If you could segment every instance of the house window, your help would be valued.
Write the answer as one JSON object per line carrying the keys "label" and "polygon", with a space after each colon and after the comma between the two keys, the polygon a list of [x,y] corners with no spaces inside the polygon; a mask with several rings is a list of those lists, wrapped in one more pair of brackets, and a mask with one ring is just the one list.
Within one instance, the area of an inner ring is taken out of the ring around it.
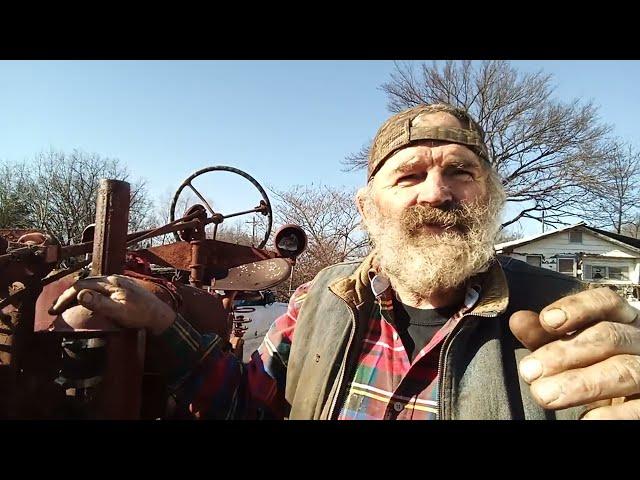
{"label": "house window", "polygon": [[608,280],[629,281],[629,266],[617,266],[595,265],[585,265],[585,274],[583,278],[591,280]]}
{"label": "house window", "polygon": [[581,244],[582,242],[582,232],[580,231],[570,231],[569,234],[569,243],[577,243]]}
{"label": "house window", "polygon": [[574,258],[559,258],[558,261],[558,272],[561,273],[572,276],[574,276]]}
{"label": "house window", "polygon": [[613,280],[617,280],[628,281],[629,279],[628,270],[628,266],[615,267],[609,266],[608,269],[608,275],[609,279]]}
{"label": "house window", "polygon": [[594,280],[602,280],[607,278],[607,267],[605,266],[592,265],[591,268],[591,276],[590,278]]}
{"label": "house window", "polygon": [[541,267],[541,256],[539,255],[530,255],[526,256],[526,262],[531,265],[538,267]]}

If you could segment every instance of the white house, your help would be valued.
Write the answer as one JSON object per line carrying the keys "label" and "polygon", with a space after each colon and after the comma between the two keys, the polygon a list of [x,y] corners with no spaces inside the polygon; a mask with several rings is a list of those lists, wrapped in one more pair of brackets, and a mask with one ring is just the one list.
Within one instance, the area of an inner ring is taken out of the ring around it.
{"label": "white house", "polygon": [[509,256],[537,266],[575,277],[589,283],[604,284],[615,286],[623,296],[639,298],[640,284],[640,240],[587,226],[584,222],[555,230],[495,245],[497,253]]}

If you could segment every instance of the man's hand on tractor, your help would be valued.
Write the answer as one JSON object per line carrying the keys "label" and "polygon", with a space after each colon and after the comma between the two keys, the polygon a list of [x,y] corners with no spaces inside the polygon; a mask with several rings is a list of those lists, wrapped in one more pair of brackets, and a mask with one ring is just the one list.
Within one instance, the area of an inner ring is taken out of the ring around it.
{"label": "man's hand on tractor", "polygon": [[177,314],[166,304],[142,286],[139,280],[120,275],[110,275],[108,276],[90,277],[80,280],[61,294],[49,311],[53,315],[60,314],[77,303],[99,315],[107,317],[115,322],[120,326],[128,328],[146,328],[156,335],[171,326]]}

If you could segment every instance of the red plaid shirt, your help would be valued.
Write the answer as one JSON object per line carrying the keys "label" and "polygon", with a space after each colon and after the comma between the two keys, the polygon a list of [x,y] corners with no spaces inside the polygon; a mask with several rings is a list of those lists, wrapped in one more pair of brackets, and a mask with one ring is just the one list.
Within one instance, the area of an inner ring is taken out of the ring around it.
{"label": "red plaid shirt", "polygon": [[417,354],[412,363],[395,327],[395,315],[393,307],[394,292],[386,278],[370,272],[371,284],[379,306],[370,320],[355,375],[349,386],[349,392],[338,419],[410,419],[415,420],[436,419],[438,411],[438,364],[440,348],[442,342],[464,314],[474,306],[479,297],[479,286],[468,288],[463,306],[440,328],[427,345]]}
{"label": "red plaid shirt", "polygon": [[[286,370],[290,348],[293,341],[297,316],[312,282],[299,287],[292,296],[286,313],[274,321],[258,350],[254,352],[248,364],[242,364],[234,355],[222,351],[220,338],[213,334],[200,335],[181,317],[161,336],[171,345],[181,367],[174,372],[175,388],[179,388],[181,399],[189,403],[189,409],[195,416],[205,418],[285,418],[290,408],[284,397]],[[442,342],[463,315],[478,302],[480,286],[468,287],[463,307],[450,318],[411,362],[394,325],[393,292],[388,280],[372,271],[369,276],[379,307],[370,320],[355,374],[349,385],[348,394],[338,416],[339,419],[432,419],[437,417],[438,355]]]}

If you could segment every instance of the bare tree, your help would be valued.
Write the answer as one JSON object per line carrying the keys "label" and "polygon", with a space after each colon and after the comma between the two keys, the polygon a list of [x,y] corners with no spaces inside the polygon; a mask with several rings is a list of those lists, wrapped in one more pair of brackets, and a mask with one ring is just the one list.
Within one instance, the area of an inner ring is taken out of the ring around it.
{"label": "bare tree", "polygon": [[604,155],[605,161],[598,167],[597,171],[600,182],[588,188],[589,197],[583,201],[583,212],[582,216],[602,228],[610,228],[620,234],[626,225],[631,232],[638,229],[633,225],[638,216],[638,204],[640,200],[640,153],[629,144],[618,140],[612,140],[607,145]]}
{"label": "bare tree", "polygon": [[275,223],[292,223],[300,225],[308,236],[308,245],[306,250],[298,259],[291,284],[294,288],[311,279],[324,267],[347,260],[363,257],[368,253],[369,243],[365,234],[360,228],[360,219],[355,202],[355,191],[323,185],[315,186],[306,186],[296,185],[284,191],[271,188],[275,202],[273,206]]}
{"label": "bare tree", "polygon": [[625,224],[623,226],[621,230],[621,234],[638,239],[640,236],[640,213],[636,212],[634,216]]}
{"label": "bare tree", "polygon": [[219,225],[216,235],[216,240],[248,246],[258,246],[264,237],[264,227],[257,219],[255,229],[250,229],[251,227],[246,225],[246,220],[237,220],[234,222],[225,222]]}
{"label": "bare tree", "polygon": [[[525,218],[540,220],[541,214],[545,211],[545,222],[551,224],[563,224],[563,216],[579,211],[584,195],[584,187],[598,183],[597,167],[602,160],[598,144],[610,130],[609,126],[600,124],[594,103],[575,100],[565,103],[556,101],[553,97],[552,76],[542,72],[521,74],[506,61],[485,61],[480,63],[447,61],[443,65],[422,63],[417,67],[410,63],[397,63],[389,81],[380,86],[387,95],[389,112],[397,112],[420,104],[447,103],[467,110],[476,118],[485,131],[492,164],[502,176],[510,203],[518,206],[515,213],[503,222],[503,228]],[[368,150],[366,145],[358,152],[347,156],[343,163],[348,170],[366,167]]]}
{"label": "bare tree", "polygon": [[63,243],[79,242],[83,229],[95,220],[95,212],[98,183],[101,178],[117,179],[131,182],[131,199],[129,226],[129,231],[148,228],[155,222],[152,213],[153,206],[147,194],[144,181],[139,180],[131,181],[127,169],[121,165],[117,159],[104,158],[97,154],[89,154],[75,149],[71,154],[59,151],[51,151],[37,155],[33,167],[29,172],[29,186],[28,191],[31,226],[51,233]]}
{"label": "bare tree", "polygon": [[519,239],[524,236],[521,228],[516,228],[512,227],[503,229],[499,232],[496,238],[495,243],[497,244]]}
{"label": "bare tree", "polygon": [[0,163],[0,197],[0,228],[28,228],[30,223],[29,216],[28,175],[24,164],[18,164]]}

